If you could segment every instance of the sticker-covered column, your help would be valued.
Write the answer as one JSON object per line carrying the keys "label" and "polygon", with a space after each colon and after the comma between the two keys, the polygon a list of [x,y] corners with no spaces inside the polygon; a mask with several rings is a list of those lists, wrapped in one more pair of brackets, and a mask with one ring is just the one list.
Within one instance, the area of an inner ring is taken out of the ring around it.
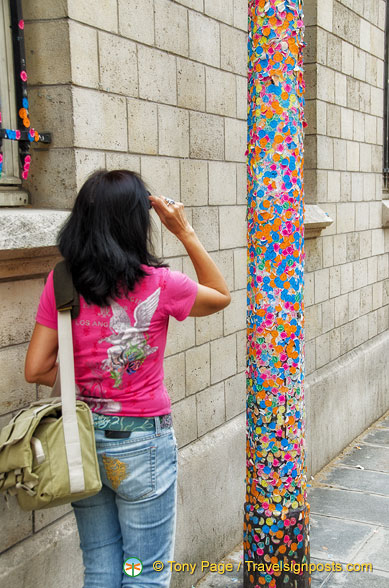
{"label": "sticker-covered column", "polygon": [[248,198],[247,227],[248,252],[247,313],[247,444],[246,497],[244,517],[244,587],[300,588],[309,586],[309,506],[306,500],[304,373],[304,303],[303,299],[304,237],[303,163],[304,159],[304,92],[303,65],[304,29],[302,0],[249,0],[248,75]]}

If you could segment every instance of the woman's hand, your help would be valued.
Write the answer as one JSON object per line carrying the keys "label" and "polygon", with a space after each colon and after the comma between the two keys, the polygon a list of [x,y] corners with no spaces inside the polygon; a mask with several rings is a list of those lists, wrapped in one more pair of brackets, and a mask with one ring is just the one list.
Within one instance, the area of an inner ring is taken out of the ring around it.
{"label": "woman's hand", "polygon": [[194,233],[193,227],[190,224],[186,217],[183,203],[179,202],[167,203],[164,197],[149,195],[149,198],[152,206],[158,215],[161,221],[167,229],[177,236],[179,240],[189,234]]}

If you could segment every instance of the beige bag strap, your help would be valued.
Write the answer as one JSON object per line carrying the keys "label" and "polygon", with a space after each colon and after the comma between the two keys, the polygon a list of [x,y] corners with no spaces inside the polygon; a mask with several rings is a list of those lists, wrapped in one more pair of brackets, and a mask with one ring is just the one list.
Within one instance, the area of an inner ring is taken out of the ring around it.
{"label": "beige bag strap", "polygon": [[85,490],[85,483],[81,451],[81,447],[76,412],[76,396],[74,362],[71,316],[71,310],[58,311],[58,335],[60,370],[60,380],[62,404],[62,410],[63,426],[70,483],[70,489],[71,493],[81,492]]}

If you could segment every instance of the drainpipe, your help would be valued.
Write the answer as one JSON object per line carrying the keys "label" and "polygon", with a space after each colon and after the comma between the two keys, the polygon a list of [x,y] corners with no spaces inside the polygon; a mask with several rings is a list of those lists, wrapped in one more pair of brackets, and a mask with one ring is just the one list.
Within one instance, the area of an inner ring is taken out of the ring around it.
{"label": "drainpipe", "polygon": [[249,0],[248,73],[248,199],[247,222],[248,255],[247,308],[247,410],[246,414],[247,436],[246,498],[244,509],[244,587],[289,588],[309,587],[309,505],[306,500],[304,369],[304,310],[303,291],[304,251],[303,148],[304,106],[303,51],[304,41],[303,0]]}

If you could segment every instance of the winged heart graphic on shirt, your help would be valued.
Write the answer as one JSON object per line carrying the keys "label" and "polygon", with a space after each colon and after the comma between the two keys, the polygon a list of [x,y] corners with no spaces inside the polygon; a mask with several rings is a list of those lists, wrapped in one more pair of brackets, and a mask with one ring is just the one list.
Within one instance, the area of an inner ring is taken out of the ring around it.
{"label": "winged heart graphic on shirt", "polygon": [[158,350],[158,347],[151,347],[147,342],[146,336],[154,313],[158,305],[161,289],[160,287],[146,299],[138,304],[134,311],[134,316],[135,324],[132,326],[128,315],[124,308],[114,301],[111,302],[112,315],[109,325],[113,334],[98,341],[100,343],[107,341],[113,345],[106,350],[108,356],[101,364],[102,369],[110,371],[111,378],[115,381],[113,388],[119,388],[122,382],[124,372],[131,374],[138,370],[148,356]]}

